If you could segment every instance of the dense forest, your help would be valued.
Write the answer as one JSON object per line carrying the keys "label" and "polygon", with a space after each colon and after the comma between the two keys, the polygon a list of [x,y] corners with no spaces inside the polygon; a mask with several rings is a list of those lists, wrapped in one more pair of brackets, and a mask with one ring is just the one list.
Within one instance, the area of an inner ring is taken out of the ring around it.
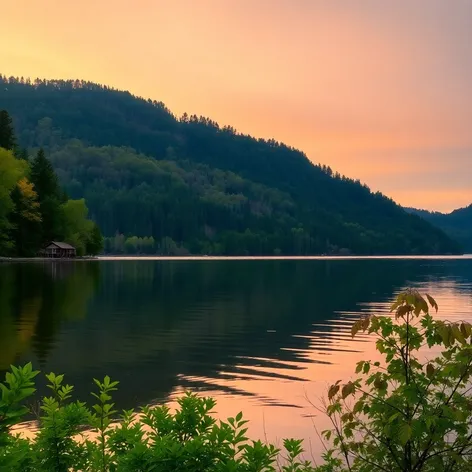
{"label": "dense forest", "polygon": [[457,209],[450,213],[446,214],[438,212],[432,212],[410,208],[405,209],[409,212],[417,214],[432,224],[440,228],[453,239],[459,241],[465,251],[472,254],[472,205],[469,205],[468,207]]}
{"label": "dense forest", "polygon": [[209,254],[311,254],[334,253],[377,254],[432,254],[461,252],[459,245],[417,215],[409,214],[383,194],[371,192],[367,186],[334,172],[328,166],[314,165],[302,152],[273,140],[258,139],[238,133],[233,127],[219,125],[208,118],[184,115],[178,119],[160,102],[142,99],[125,92],[87,82],[34,80],[1,77],[0,82],[0,107],[8,110],[13,117],[20,147],[34,153],[40,148],[45,149],[67,194],[74,199],[85,199],[91,216],[100,226],[105,236],[105,251],[114,253]]}
{"label": "dense forest", "polygon": [[19,147],[15,137],[11,118],[6,110],[0,110],[0,256],[36,256],[43,246],[52,241],[65,241],[75,245],[78,255],[100,253],[103,244],[101,232],[97,225],[87,218],[88,210],[83,199],[73,200],[68,197],[59,184],[58,178],[51,163],[47,158],[43,150],[39,149],[35,157],[30,159],[27,152]]}

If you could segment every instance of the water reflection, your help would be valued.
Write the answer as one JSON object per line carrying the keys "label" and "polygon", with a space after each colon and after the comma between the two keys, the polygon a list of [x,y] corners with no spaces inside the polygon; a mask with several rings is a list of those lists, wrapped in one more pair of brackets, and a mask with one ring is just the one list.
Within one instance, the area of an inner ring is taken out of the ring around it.
{"label": "water reflection", "polygon": [[385,312],[395,292],[412,285],[426,289],[435,295],[441,306],[441,317],[469,319],[472,300],[472,260],[384,260],[287,260],[115,261],[0,265],[0,370],[11,364],[31,360],[45,371],[66,372],[69,382],[76,384],[79,397],[86,398],[91,386],[91,379],[106,373],[122,382],[117,397],[118,406],[126,408],[146,403],[172,399],[186,388],[205,390],[218,397],[219,413],[224,415],[243,410],[253,421],[254,435],[263,435],[262,424],[267,427],[265,434],[278,436],[313,436],[310,417],[313,413],[304,395],[315,398],[323,394],[329,382],[351,375],[355,361],[374,355],[371,340],[364,336],[352,340],[349,333],[351,324],[363,312]]}
{"label": "water reflection", "polygon": [[49,351],[54,344],[62,323],[68,320],[80,320],[86,317],[88,301],[93,294],[99,281],[99,263],[82,264],[50,262],[46,264],[0,264],[0,370],[4,369],[24,356],[34,356],[40,365],[44,365],[47,361]]}

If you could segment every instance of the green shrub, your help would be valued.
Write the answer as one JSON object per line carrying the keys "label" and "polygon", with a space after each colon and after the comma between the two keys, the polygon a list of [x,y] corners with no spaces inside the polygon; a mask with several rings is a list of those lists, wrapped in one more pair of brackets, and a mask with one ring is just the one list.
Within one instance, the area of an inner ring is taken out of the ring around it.
{"label": "green shrub", "polygon": [[[132,410],[124,412],[117,416],[112,399],[112,392],[117,389],[118,382],[112,382],[108,376],[101,382],[95,379],[96,391],[91,393],[97,402],[90,408],[83,402],[72,400],[73,387],[64,383],[64,376],[51,373],[46,376],[52,395],[41,400],[38,432],[33,439],[25,439],[10,432],[10,427],[20,422],[28,410],[22,403],[34,393],[34,379],[38,373],[28,364],[23,367],[12,367],[11,372],[7,373],[5,383],[1,384],[2,396],[0,403],[0,470],[12,472],[44,471],[53,472],[80,471],[101,472],[109,471],[160,472],[246,471],[250,472],[282,470],[286,472],[314,472],[315,468],[300,459],[303,452],[301,441],[284,440],[284,454],[273,445],[249,440],[246,435],[246,422],[241,413],[225,421],[218,421],[211,415],[216,401],[188,393],[178,400],[178,407],[174,413],[166,406],[145,407],[137,414]],[[285,464],[278,467],[280,460]]]}
{"label": "green shrub", "polygon": [[[453,323],[433,319],[429,311],[429,305],[437,311],[437,303],[430,295],[423,296],[415,290],[409,290],[400,294],[391,309],[395,316],[367,316],[356,322],[352,328],[353,337],[360,331],[377,334],[376,350],[384,357],[384,362],[361,361],[357,364],[356,373],[361,377],[344,383],[339,381],[329,389],[326,411],[334,428],[323,432],[324,438],[332,442],[331,456],[343,459],[346,470],[360,472],[386,471],[425,472],[472,471],[472,365],[471,324],[465,321]],[[427,361],[427,354],[430,348],[440,351],[439,355]]]}

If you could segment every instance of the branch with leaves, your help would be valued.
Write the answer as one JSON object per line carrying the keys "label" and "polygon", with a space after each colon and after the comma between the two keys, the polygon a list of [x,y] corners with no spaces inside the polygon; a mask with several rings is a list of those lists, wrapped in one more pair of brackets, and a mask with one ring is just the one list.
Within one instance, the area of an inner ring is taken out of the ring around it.
{"label": "branch with leaves", "polygon": [[[409,289],[399,295],[391,307],[392,316],[366,316],[355,322],[352,328],[352,337],[361,332],[377,335],[376,349],[383,356],[384,362],[360,361],[355,372],[361,376],[347,382],[339,381],[329,388],[326,412],[333,422],[334,428],[323,432],[324,438],[328,440],[334,438],[332,452],[343,458],[349,470],[363,472],[400,470],[405,472],[462,471],[472,470],[472,402],[470,384],[472,369],[472,325],[465,321],[451,323],[434,319],[429,310],[438,311],[438,304],[429,294],[423,295],[416,290]],[[431,347],[441,348],[441,355],[424,362],[420,361],[419,351]]]}

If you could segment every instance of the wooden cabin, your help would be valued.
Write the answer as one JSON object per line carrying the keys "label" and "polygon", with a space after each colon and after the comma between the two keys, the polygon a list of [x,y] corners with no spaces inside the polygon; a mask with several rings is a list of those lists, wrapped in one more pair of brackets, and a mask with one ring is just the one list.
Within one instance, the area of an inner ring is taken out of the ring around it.
{"label": "wooden cabin", "polygon": [[43,257],[54,258],[72,258],[76,257],[76,249],[68,243],[52,241],[40,252]]}

